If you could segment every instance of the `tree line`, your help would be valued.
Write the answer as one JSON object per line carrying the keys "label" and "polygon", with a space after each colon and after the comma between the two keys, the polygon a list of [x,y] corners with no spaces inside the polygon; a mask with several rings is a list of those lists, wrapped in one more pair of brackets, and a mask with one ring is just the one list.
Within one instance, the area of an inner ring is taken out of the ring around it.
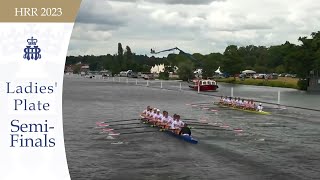
{"label": "tree line", "polygon": [[130,69],[137,72],[149,72],[152,66],[160,64],[164,64],[166,68],[166,73],[172,71],[172,67],[177,66],[179,75],[184,80],[192,78],[194,70],[198,68],[203,69],[203,77],[210,77],[218,67],[221,67],[221,71],[231,76],[238,74],[243,70],[250,69],[263,73],[284,73],[297,74],[298,77],[303,79],[307,77],[310,71],[315,70],[320,70],[320,31],[311,33],[311,38],[305,37],[298,37],[300,44],[296,45],[289,42],[288,41],[283,44],[268,47],[251,45],[239,47],[235,45],[228,45],[223,53],[212,53],[204,55],[199,53],[192,54],[192,55],[196,61],[182,53],[176,54],[169,54],[167,57],[159,58],[152,56],[142,55],[138,55],[132,52],[130,47],[126,46],[124,50],[122,44],[118,42],[118,53],[112,55],[110,54],[98,56],[68,56],[66,60],[66,65],[73,65],[79,63],[79,62],[89,64],[90,70],[97,71],[105,69],[110,70],[113,74],[117,74],[121,71]]}

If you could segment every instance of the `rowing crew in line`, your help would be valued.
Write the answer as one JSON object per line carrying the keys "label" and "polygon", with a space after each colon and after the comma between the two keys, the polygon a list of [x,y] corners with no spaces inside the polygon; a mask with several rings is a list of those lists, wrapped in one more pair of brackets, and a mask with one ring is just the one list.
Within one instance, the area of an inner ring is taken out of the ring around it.
{"label": "rowing crew in line", "polygon": [[180,115],[174,114],[173,117],[169,116],[168,112],[167,111],[163,111],[163,113],[160,113],[160,110],[156,108],[152,108],[149,106],[146,107],[148,108],[144,110],[141,115],[142,116],[148,120],[148,122],[149,122],[157,126],[161,127],[165,129],[170,130],[175,133],[181,135],[187,135],[191,136],[191,130],[186,126],[188,125],[181,120],[180,119]]}
{"label": "rowing crew in line", "polygon": [[226,97],[221,96],[220,101],[220,103],[226,105],[238,108],[249,110],[255,110],[257,111],[262,112],[263,108],[262,104],[260,102],[258,106],[256,106],[255,102],[252,100],[247,100],[238,98]]}

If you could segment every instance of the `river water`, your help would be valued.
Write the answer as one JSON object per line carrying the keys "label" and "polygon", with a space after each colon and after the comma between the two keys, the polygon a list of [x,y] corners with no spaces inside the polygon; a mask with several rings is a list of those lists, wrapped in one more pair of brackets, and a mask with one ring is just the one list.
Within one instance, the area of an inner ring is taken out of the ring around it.
{"label": "river water", "polygon": [[[306,93],[291,89],[221,84],[218,92],[214,92],[198,94],[194,91],[189,90],[186,84],[175,81],[167,81],[162,83],[158,81],[139,81],[120,79],[120,84],[117,80],[88,79],[65,76],[64,82],[63,111],[66,152],[71,178],[77,180],[138,179],[241,179],[245,180],[254,179],[319,179],[320,175],[320,112],[292,108],[276,109],[271,105],[265,104],[265,109],[273,114],[269,115],[260,115],[218,107],[212,104],[197,104],[205,102],[212,102],[218,98],[209,95],[230,95],[232,87],[235,96],[247,97],[263,101],[277,103],[279,90],[281,95],[280,102],[282,104],[319,109],[320,95]],[[179,114],[184,118],[192,118],[212,123],[227,125],[230,128],[192,129],[192,135],[200,142],[195,145],[177,139],[139,122],[139,120],[123,121],[121,126],[117,123],[111,123],[109,128],[118,129],[114,133],[149,132],[115,136],[113,139],[96,126],[96,122],[132,119],[137,118],[139,114],[148,104],[163,110],[167,110],[171,114],[175,113]],[[242,132],[233,131],[234,128],[241,128]],[[137,127],[130,129],[122,129],[120,128]]]}

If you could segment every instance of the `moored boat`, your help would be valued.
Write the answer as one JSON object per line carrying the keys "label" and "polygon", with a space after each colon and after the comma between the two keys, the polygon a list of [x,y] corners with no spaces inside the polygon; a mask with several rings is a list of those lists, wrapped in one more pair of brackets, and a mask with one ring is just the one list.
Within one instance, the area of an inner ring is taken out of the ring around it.
{"label": "moored boat", "polygon": [[163,129],[161,127],[155,126],[151,123],[149,123],[149,121],[145,118],[142,116],[140,116],[142,122],[147,124],[152,125],[152,127],[160,128],[161,131],[166,133],[177,138],[193,144],[197,144],[198,142],[199,141],[195,139],[191,136],[187,135],[180,135],[176,134],[173,132],[169,130]]}
{"label": "moored boat", "polygon": [[228,108],[241,111],[252,113],[264,115],[268,115],[272,114],[270,112],[262,111],[252,110],[244,109],[240,108],[227,105],[223,104],[219,102],[217,102],[213,103],[219,106]]}
{"label": "moored boat", "polygon": [[200,79],[202,80],[193,80],[194,85],[189,85],[190,88],[197,91],[199,90],[200,91],[216,91],[218,89],[218,85],[217,85],[216,81],[212,80],[206,80]]}

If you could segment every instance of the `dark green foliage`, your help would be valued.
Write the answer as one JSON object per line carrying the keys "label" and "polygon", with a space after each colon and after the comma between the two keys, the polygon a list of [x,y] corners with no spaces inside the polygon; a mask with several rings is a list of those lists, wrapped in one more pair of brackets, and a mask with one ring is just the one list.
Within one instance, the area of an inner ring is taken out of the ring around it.
{"label": "dark green foliage", "polygon": [[308,83],[307,79],[300,79],[297,84],[298,88],[301,90],[307,90],[308,84]]}
{"label": "dark green foliage", "polygon": [[169,80],[169,73],[167,72],[160,72],[159,75],[159,79],[165,80]]}
{"label": "dark green foliage", "polygon": [[241,70],[243,70],[243,59],[240,54],[238,50],[238,47],[234,45],[231,45],[227,47],[224,53],[224,57],[223,66],[222,65],[223,70],[234,76],[237,74],[240,74]]}
{"label": "dark green foliage", "polygon": [[[304,79],[306,78],[311,70],[320,70],[320,31],[318,32],[313,32],[310,38],[304,37],[298,38],[302,45],[297,45],[286,42],[283,44],[269,47],[249,45],[250,46],[240,47],[233,45],[229,45],[225,50],[223,54],[219,53],[213,53],[206,55],[195,53],[192,55],[197,61],[192,60],[185,54],[170,54],[165,58],[157,58],[153,56],[149,57],[146,55],[138,55],[134,54],[129,46],[126,46],[125,51],[124,51],[120,42],[118,45],[118,54],[113,55],[91,56],[67,56],[66,65],[75,64],[79,62],[90,65],[90,70],[100,70],[104,69],[111,70],[113,74],[118,73],[122,70],[130,70],[141,72],[150,72],[151,67],[157,64],[163,64],[167,67],[181,66],[182,68],[179,74],[185,80],[193,76],[193,71],[197,68],[203,69],[203,77],[209,77],[213,75],[215,70],[220,66],[222,72],[233,76],[246,69],[251,69],[261,73],[286,73],[297,74],[297,77]],[[74,71],[79,73],[79,68]],[[302,90],[304,86],[302,82],[301,86]]]}
{"label": "dark green foliage", "polygon": [[194,65],[191,63],[185,62],[183,62],[179,64],[178,67],[179,68],[178,71],[179,78],[184,81],[187,81],[194,78],[193,69],[194,71]]}
{"label": "dark green foliage", "polygon": [[74,69],[73,70],[74,75],[75,74],[79,74],[80,73],[81,65],[76,65]]}
{"label": "dark green foliage", "polygon": [[203,62],[203,66],[202,75],[204,78],[211,77],[214,75],[215,70],[219,69],[218,68],[222,63],[223,59],[223,55],[219,53],[212,53],[204,57]]}

